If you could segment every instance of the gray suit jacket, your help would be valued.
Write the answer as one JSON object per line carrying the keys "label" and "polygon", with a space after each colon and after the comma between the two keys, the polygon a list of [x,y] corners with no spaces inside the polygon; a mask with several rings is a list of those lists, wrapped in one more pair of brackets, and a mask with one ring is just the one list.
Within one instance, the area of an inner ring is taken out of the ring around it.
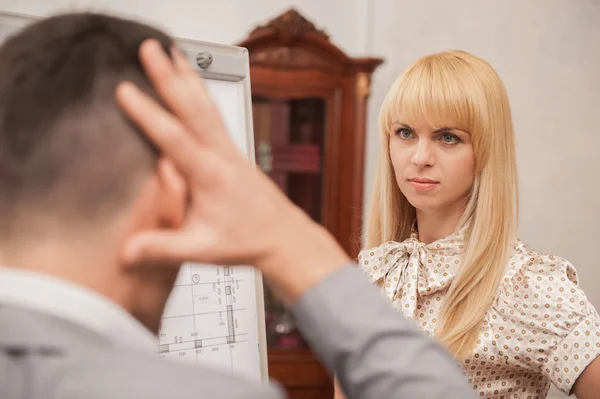
{"label": "gray suit jacket", "polygon": [[0,305],[0,399],[83,399],[108,398],[137,399],[152,398],[193,399],[206,398],[260,398],[273,399],[282,397],[276,389],[250,382],[207,368],[190,366],[161,360],[151,354],[135,350],[127,351],[115,347],[106,339],[87,329],[58,318],[19,308]]}
{"label": "gray suit jacket", "polygon": [[[133,350],[127,351],[113,347],[107,340],[91,331],[58,318],[24,309],[0,304],[0,399],[159,398],[185,399],[190,398],[232,399],[243,398],[279,399],[285,397],[278,385],[262,385],[204,367],[162,361],[153,356]],[[473,398],[472,393],[455,363],[442,348],[424,336],[386,302],[363,275],[352,266],[333,275],[302,298],[293,310],[303,333],[327,367],[337,374],[348,397],[371,399],[388,398],[453,399]]]}

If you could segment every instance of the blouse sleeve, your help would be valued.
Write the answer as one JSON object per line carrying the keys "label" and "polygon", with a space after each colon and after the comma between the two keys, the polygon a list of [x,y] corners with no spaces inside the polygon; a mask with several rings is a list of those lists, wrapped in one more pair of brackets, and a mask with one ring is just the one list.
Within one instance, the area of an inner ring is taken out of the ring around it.
{"label": "blouse sleeve", "polygon": [[523,265],[511,276],[505,278],[500,295],[492,308],[491,316],[489,320],[506,361],[544,375],[562,392],[569,394],[574,383],[581,373],[600,353],[600,316],[579,286],[576,269],[567,261],[553,256],[538,256],[523,261]]}

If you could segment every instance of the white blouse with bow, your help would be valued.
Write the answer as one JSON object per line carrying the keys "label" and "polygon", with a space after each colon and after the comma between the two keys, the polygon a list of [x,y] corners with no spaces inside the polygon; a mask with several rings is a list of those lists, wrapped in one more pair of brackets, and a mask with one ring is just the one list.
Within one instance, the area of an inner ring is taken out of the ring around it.
{"label": "white blouse with bow", "polygon": [[[480,336],[472,354],[461,365],[478,396],[489,399],[528,398],[545,398],[551,383],[567,394],[576,379],[590,362],[600,354],[600,316],[579,287],[576,270],[569,262],[561,258],[536,252],[521,241],[516,241],[499,291],[484,319]],[[360,251],[359,266],[381,290],[383,295],[408,318],[413,320],[426,335],[433,336],[445,296],[461,265],[465,251],[464,229],[452,235],[429,244],[420,243],[415,232],[404,242],[387,242],[375,248]]]}

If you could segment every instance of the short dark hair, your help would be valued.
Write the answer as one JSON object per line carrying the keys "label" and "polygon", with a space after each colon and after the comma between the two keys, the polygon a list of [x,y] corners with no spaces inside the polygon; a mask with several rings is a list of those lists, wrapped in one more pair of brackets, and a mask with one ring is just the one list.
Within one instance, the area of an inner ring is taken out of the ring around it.
{"label": "short dark hair", "polygon": [[65,223],[104,220],[126,202],[139,187],[142,179],[155,166],[157,151],[125,115],[115,100],[115,89],[120,82],[126,79],[156,97],[140,63],[138,50],[144,39],[157,39],[168,52],[174,42],[166,33],[139,22],[100,13],[79,12],[55,15],[32,23],[7,39],[0,47],[0,233],[13,235],[22,223],[29,223],[30,216],[51,217]]}

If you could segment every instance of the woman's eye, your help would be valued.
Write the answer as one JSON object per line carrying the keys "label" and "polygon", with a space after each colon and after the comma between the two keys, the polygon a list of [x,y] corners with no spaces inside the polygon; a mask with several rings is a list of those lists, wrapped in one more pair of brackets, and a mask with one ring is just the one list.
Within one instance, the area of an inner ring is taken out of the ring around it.
{"label": "woman's eye", "polygon": [[451,134],[442,134],[441,137],[442,141],[446,144],[453,144],[458,142],[459,141],[457,137]]}
{"label": "woman's eye", "polygon": [[410,138],[412,133],[411,132],[409,129],[403,128],[401,128],[396,131],[396,133],[397,135],[404,139],[406,139]]}

